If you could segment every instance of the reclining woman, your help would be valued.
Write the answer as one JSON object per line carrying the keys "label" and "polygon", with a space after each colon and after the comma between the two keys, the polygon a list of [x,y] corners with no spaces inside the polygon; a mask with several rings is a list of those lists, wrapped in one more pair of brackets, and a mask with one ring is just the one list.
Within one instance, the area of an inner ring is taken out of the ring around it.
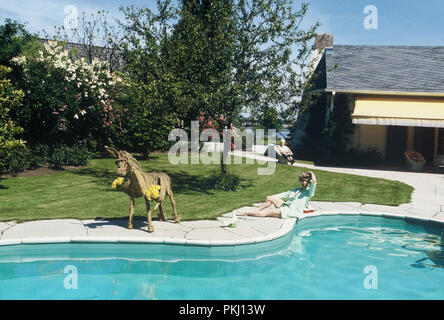
{"label": "reclining woman", "polygon": [[[249,216],[266,217],[289,218],[299,218],[303,215],[304,211],[312,197],[314,196],[316,185],[316,178],[313,172],[305,172],[299,175],[299,179],[301,184],[301,188],[295,188],[289,191],[273,196],[267,196],[264,204],[262,204],[256,211],[238,212],[238,214],[244,214]],[[276,207],[268,209],[272,204]]]}

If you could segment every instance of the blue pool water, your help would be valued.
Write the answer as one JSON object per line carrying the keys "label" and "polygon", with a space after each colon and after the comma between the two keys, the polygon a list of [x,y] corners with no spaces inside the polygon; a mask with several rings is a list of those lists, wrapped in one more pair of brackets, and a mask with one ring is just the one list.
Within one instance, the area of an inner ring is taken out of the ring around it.
{"label": "blue pool water", "polygon": [[441,226],[420,224],[393,219],[359,216],[328,216],[305,219],[295,226],[294,231],[285,237],[268,243],[233,247],[208,247],[141,244],[48,244],[9,246],[0,247],[0,299],[7,299],[444,299],[444,252],[440,244]]}

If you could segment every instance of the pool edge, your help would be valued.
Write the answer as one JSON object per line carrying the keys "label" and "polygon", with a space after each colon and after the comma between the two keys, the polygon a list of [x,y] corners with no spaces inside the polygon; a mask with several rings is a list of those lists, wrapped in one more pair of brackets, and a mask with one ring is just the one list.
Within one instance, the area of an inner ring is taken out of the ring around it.
{"label": "pool edge", "polygon": [[20,238],[0,239],[0,246],[8,246],[26,244],[40,244],[63,243],[131,243],[162,244],[209,247],[238,246],[256,244],[272,241],[283,237],[292,232],[298,221],[317,217],[341,215],[348,216],[352,215],[361,216],[372,216],[376,217],[400,219],[408,221],[414,221],[423,222],[440,225],[444,227],[444,219],[422,217],[412,214],[404,215],[406,214],[360,211],[345,211],[341,212],[329,211],[323,211],[310,214],[306,214],[299,219],[285,219],[280,229],[276,231],[263,236],[247,238],[233,239],[221,239],[217,240],[203,239],[198,240],[182,238],[151,237],[109,236],[77,236],[55,237],[28,237]]}

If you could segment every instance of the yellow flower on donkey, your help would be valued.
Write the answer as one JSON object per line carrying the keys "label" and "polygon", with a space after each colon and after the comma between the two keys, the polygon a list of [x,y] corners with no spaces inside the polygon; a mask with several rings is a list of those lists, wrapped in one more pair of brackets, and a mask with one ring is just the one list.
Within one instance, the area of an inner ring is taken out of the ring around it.
{"label": "yellow flower on donkey", "polygon": [[124,178],[122,177],[118,177],[120,178],[115,179],[112,184],[111,187],[114,189],[118,186],[122,185],[124,180]]}
{"label": "yellow flower on donkey", "polygon": [[160,186],[158,185],[151,185],[146,191],[145,193],[148,200],[153,200],[158,198],[160,194],[159,192],[160,188]]}

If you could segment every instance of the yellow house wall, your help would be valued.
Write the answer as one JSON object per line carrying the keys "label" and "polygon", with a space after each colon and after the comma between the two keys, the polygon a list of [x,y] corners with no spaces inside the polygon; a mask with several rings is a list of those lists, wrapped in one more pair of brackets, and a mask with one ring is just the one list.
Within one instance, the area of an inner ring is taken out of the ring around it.
{"label": "yellow house wall", "polygon": [[371,125],[356,125],[351,141],[351,147],[356,148],[362,151],[365,151],[371,148],[375,148],[379,152],[385,156],[386,152],[386,144],[387,130],[387,126]]}
{"label": "yellow house wall", "polygon": [[[350,148],[355,148],[361,151],[366,151],[369,149],[375,149],[379,152],[384,156],[386,155],[387,128],[388,126],[378,125],[355,125],[355,129],[350,142]],[[349,108],[351,113],[353,114],[355,106],[355,97],[351,96],[349,100]]]}

